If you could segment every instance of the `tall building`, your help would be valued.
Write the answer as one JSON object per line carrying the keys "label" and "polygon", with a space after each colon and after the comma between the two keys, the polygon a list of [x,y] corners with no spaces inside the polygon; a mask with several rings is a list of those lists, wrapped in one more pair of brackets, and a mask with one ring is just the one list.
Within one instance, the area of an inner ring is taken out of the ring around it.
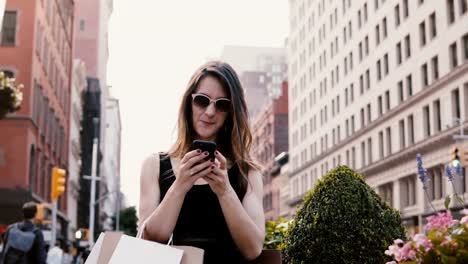
{"label": "tall building", "polygon": [[105,144],[107,148],[103,163],[110,165],[105,167],[106,171],[103,173],[104,183],[106,184],[101,185],[101,197],[108,196],[103,202],[101,216],[101,220],[104,224],[103,229],[108,230],[112,230],[115,228],[115,224],[112,220],[120,211],[122,204],[122,196],[120,196],[120,172],[121,130],[121,123],[119,101],[111,97],[107,102],[106,111],[106,116],[107,118]]}
{"label": "tall building", "polygon": [[[432,213],[428,200],[438,209],[442,209],[445,196],[454,191],[444,175],[444,168],[449,160],[449,150],[455,143],[453,136],[459,129],[456,120],[461,120],[466,134],[468,111],[468,6],[466,0],[423,1],[396,0],[350,1],[297,1],[290,1],[290,31],[288,46],[290,93],[290,110],[291,204],[299,204],[304,193],[312,187],[316,180],[338,164],[346,164],[364,175],[368,183],[393,207],[400,210],[405,224],[410,227],[420,226],[425,215]],[[418,178],[415,158],[417,153],[421,153],[430,181],[427,199]],[[465,176],[456,183],[458,191],[467,197],[468,183]],[[459,143],[468,148],[467,141]]]}
{"label": "tall building", "polygon": [[272,185],[273,176],[279,175],[271,172],[276,169],[277,163],[274,158],[282,153],[288,151],[288,85],[286,81],[283,81],[282,90],[282,95],[276,99],[272,100],[256,117],[252,123],[253,139],[252,154],[255,159],[260,162],[263,168],[262,172],[264,189],[263,205],[265,214],[267,220],[277,220],[280,214],[279,205],[280,190],[282,186],[278,184]]}
{"label": "tall building", "polygon": [[[71,79],[72,73],[73,36],[74,0],[53,1],[33,1],[7,0],[0,39],[0,70],[25,85],[23,92],[24,98],[20,111],[10,115],[0,122],[0,207],[2,211],[0,218],[0,225],[7,225],[22,218],[21,207],[24,202],[33,200],[39,203],[51,203],[51,174],[53,166],[68,169],[68,146],[69,132]],[[68,220],[67,215],[67,195],[63,194],[58,201],[58,236],[67,239]],[[42,228],[51,229],[47,225]],[[46,240],[51,238],[45,234]]]}
{"label": "tall building", "polygon": [[74,231],[78,229],[77,220],[78,206],[80,185],[79,178],[80,180],[81,162],[81,141],[80,136],[83,111],[82,106],[83,105],[82,96],[86,88],[86,69],[83,61],[76,59],[75,58],[73,66],[71,97],[70,108],[70,129],[69,148],[68,183],[67,214],[70,220],[69,232],[71,237],[74,237]]}
{"label": "tall building", "polygon": [[[108,154],[106,149],[114,147],[106,145],[106,127],[108,123],[106,107],[109,99],[109,87],[107,81],[107,63],[109,55],[108,44],[108,30],[109,22],[113,9],[113,0],[81,0],[77,2],[77,7],[75,29],[75,43],[76,47],[75,52],[75,57],[84,61],[87,69],[88,86],[85,93],[88,99],[86,102],[90,105],[84,106],[84,118],[83,123],[86,124],[83,128],[91,129],[91,131],[83,132],[88,138],[84,140],[82,144],[91,144],[82,155],[87,157],[83,157],[83,171],[82,175],[89,175],[91,167],[92,140],[94,131],[93,118],[96,117],[99,121],[99,147],[98,172],[98,176],[105,176],[98,184],[96,201],[100,198],[102,188],[106,188],[107,184],[104,180],[109,179],[110,176],[104,175],[106,171],[109,171],[112,165],[106,162],[111,159],[104,159]],[[80,215],[78,221],[78,225],[82,227],[87,227],[89,218],[90,181],[82,179],[80,187],[82,191],[80,199]],[[104,204],[100,203],[96,211],[96,232],[100,231],[100,208]],[[99,98],[99,103],[94,100]],[[99,109],[95,109],[98,105]]]}
{"label": "tall building", "polygon": [[221,60],[230,64],[237,72],[244,89],[250,118],[252,119],[274,99],[280,96],[282,91],[282,82],[286,79],[287,71],[285,52],[284,48],[259,47],[239,46],[225,46],[220,57]]}

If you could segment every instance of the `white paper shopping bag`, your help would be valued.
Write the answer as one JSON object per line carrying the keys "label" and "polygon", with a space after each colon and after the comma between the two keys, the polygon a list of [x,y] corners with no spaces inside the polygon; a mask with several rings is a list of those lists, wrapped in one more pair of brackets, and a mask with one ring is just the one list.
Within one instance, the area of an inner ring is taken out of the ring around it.
{"label": "white paper shopping bag", "polygon": [[151,241],[144,240],[128,236],[121,233],[111,232],[107,232],[105,233],[101,233],[90,254],[85,264],[125,264],[129,263],[148,264],[160,263],[175,264],[180,264],[184,251],[170,246]]}
{"label": "white paper shopping bag", "polygon": [[118,264],[139,263],[143,264],[148,263],[156,263],[179,264],[182,258],[183,250],[178,249],[162,244],[154,242],[123,235],[116,247],[108,264]]}

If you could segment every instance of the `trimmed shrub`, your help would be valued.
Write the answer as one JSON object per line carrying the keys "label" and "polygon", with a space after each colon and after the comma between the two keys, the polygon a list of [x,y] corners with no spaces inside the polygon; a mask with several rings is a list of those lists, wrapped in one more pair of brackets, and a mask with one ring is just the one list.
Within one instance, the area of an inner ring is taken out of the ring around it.
{"label": "trimmed shrub", "polygon": [[401,222],[399,212],[387,205],[365,182],[363,177],[346,166],[338,166],[318,181],[314,188],[306,194],[302,207],[298,211],[295,218],[290,227],[286,239],[285,257],[286,263],[384,263],[391,259],[383,253],[396,238],[405,238],[405,232]]}

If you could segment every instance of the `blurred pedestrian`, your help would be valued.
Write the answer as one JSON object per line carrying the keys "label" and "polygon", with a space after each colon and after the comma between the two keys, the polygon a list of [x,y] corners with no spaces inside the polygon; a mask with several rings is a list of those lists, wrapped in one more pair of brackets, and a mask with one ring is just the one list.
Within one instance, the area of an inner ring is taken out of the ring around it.
{"label": "blurred pedestrian", "polygon": [[34,225],[32,221],[36,215],[37,211],[37,204],[33,202],[28,202],[24,204],[22,209],[24,218],[23,221],[12,224],[7,230],[5,236],[4,249],[2,253],[2,264],[18,263],[45,264],[46,262],[46,255],[44,238],[41,230]]}
{"label": "blurred pedestrian", "polygon": [[60,247],[60,241],[57,241],[55,245],[48,251],[47,256],[47,264],[62,264],[63,251]]}

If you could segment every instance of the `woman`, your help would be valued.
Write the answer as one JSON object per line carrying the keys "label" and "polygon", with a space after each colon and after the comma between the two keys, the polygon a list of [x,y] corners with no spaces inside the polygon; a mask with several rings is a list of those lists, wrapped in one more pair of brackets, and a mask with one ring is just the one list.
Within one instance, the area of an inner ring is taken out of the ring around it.
{"label": "woman", "polygon": [[[139,220],[147,222],[143,235],[147,239],[164,243],[168,241],[173,234],[173,244],[195,246],[205,250],[204,263],[240,263],[257,258],[261,253],[265,232],[262,202],[263,192],[261,175],[250,156],[251,134],[248,123],[248,114],[243,90],[237,75],[231,66],[222,62],[208,62],[195,72],[189,83],[180,107],[178,121],[178,138],[169,152],[151,156],[144,161],[141,174]],[[197,139],[217,142],[216,159],[204,160],[209,154],[198,149],[191,149],[192,142]]]}

